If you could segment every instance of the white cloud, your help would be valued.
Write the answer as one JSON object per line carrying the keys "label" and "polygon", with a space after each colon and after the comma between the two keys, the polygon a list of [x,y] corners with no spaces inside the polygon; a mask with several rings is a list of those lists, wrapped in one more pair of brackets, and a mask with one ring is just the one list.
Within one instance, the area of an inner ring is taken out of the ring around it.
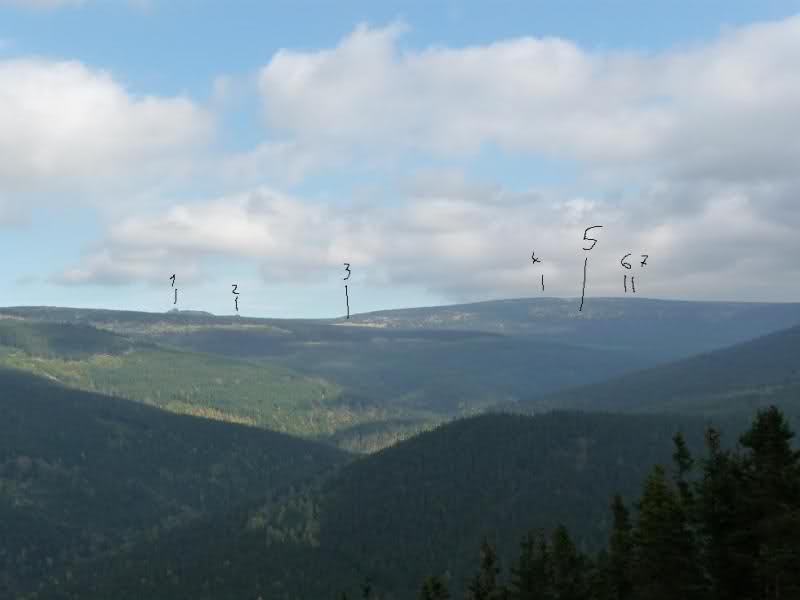
{"label": "white cloud", "polygon": [[212,116],[185,97],[134,96],[107,73],[91,69],[78,62],[57,62],[29,59],[0,60],[0,166],[0,184],[8,190],[50,189],[73,185],[88,187],[110,183],[114,185],[151,176],[173,175],[175,171],[185,167],[195,147],[204,143],[212,129]]}
{"label": "white cloud", "polygon": [[296,269],[308,275],[325,264],[325,247],[330,234],[336,237],[335,217],[327,209],[311,206],[276,191],[265,188],[204,203],[175,205],[165,214],[129,218],[112,227],[107,241],[87,255],[82,264],[63,273],[57,280],[68,284],[139,282],[143,281],[160,282],[163,278],[163,266],[168,257],[170,264],[179,263],[183,273],[190,272],[192,277],[199,277],[198,266],[204,258],[219,256],[261,259],[269,258],[264,267],[273,275],[286,279],[302,279]]}
{"label": "white cloud", "polygon": [[786,175],[800,159],[800,121],[795,115],[800,102],[800,17],[729,31],[711,44],[653,55],[630,52],[589,51],[560,38],[520,38],[464,48],[431,47],[423,50],[400,51],[397,41],[403,29],[395,26],[376,30],[362,25],[333,49],[305,52],[282,50],[259,73],[266,118],[271,127],[291,137],[322,144],[332,141],[372,151],[421,150],[451,156],[474,154],[483,144],[492,143],[508,150],[575,159],[594,165],[622,163],[649,167],[676,175],[733,178]]}
{"label": "white cloud", "polygon": [[335,148],[301,142],[294,140],[270,141],[261,143],[253,150],[228,156],[221,161],[221,169],[223,176],[230,180],[235,181],[240,185],[245,182],[258,183],[266,177],[273,181],[277,181],[291,185],[299,183],[312,173],[339,165],[346,165],[345,151],[336,152]]}
{"label": "white cloud", "polygon": [[[649,223],[638,222],[635,214],[619,204],[588,198],[567,198],[537,192],[517,193],[490,186],[472,186],[445,176],[434,184],[432,174],[421,180],[407,200],[394,208],[373,203],[352,210],[312,203],[265,188],[206,202],[176,206],[164,216],[133,217],[113,227],[103,245],[59,279],[67,283],[163,282],[165,264],[181,264],[181,270],[202,278],[208,258],[246,259],[258,264],[266,282],[319,283],[338,273],[343,260],[357,266],[362,286],[386,287],[407,286],[424,288],[450,301],[538,294],[539,277],[545,275],[547,295],[576,296],[580,289],[583,256],[589,255],[592,295],[622,293],[622,256],[627,253],[651,255],[646,268],[635,268],[640,294],[657,297],[780,299],[797,292],[798,266],[786,250],[797,247],[795,228],[800,222],[797,216],[785,223],[772,218],[759,209],[764,190],[735,186],[717,191],[697,213],[672,215]],[[588,255],[581,250],[583,229],[594,224],[605,225],[595,236],[601,241]],[[545,262],[532,266],[531,250]]]}
{"label": "white cloud", "polygon": [[[260,73],[259,84],[272,137],[250,152],[223,158],[222,171],[243,187],[271,178],[293,183],[317,170],[338,166],[355,157],[381,163],[377,157],[395,155],[465,157],[489,143],[515,153],[555,156],[579,161],[594,178],[596,192],[582,196],[556,191],[513,192],[498,184],[477,185],[457,171],[432,170],[414,178],[386,169],[385,189],[372,192],[357,207],[345,197],[334,207],[264,187],[207,201],[181,203],[162,213],[148,212],[122,219],[80,263],[59,276],[64,283],[164,282],[164,264],[177,265],[191,277],[204,278],[216,257],[255,262],[265,280],[303,284],[337,275],[345,259],[357,267],[362,286],[420,286],[450,301],[538,294],[539,276],[544,272],[547,295],[573,296],[579,294],[584,253],[581,238],[585,227],[601,223],[600,242],[590,254],[590,295],[621,294],[624,270],[618,262],[625,253],[650,254],[648,266],[635,271],[641,295],[678,298],[791,299],[800,292],[799,254],[800,134],[800,16],[777,22],[729,30],[712,43],[655,54],[587,51],[566,40],[525,38],[466,48],[398,49],[402,28],[358,29],[334,48],[314,52],[279,51]],[[189,125],[144,155],[185,151]],[[229,98],[229,81],[218,80],[217,98]],[[158,106],[177,111],[180,99],[165,99]],[[397,197],[399,180],[400,201],[388,204],[381,192]],[[531,250],[545,262],[531,265]]]}

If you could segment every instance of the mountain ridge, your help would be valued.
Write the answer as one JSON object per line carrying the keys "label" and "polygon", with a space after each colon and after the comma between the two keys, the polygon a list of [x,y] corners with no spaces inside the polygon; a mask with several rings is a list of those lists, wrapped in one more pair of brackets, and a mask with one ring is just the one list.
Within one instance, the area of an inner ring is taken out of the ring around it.
{"label": "mountain ridge", "polygon": [[[728,397],[733,405],[728,410],[752,410],[772,403],[793,412],[800,410],[800,360],[800,326],[793,326],[724,348],[703,353],[674,362],[615,377],[607,381],[563,390],[505,407],[528,413],[544,409],[589,410],[621,412],[682,412],[686,414],[711,414],[725,412],[724,400]],[[714,405],[714,400],[723,404]]]}

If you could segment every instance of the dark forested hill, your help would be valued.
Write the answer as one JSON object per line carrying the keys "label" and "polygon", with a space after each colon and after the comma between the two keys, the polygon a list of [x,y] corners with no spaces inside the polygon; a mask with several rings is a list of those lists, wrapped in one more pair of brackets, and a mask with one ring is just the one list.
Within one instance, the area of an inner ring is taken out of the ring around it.
{"label": "dark forested hill", "polygon": [[[693,448],[699,447],[704,423],[696,418],[563,414],[537,416],[488,415],[456,421],[348,465],[313,493],[298,493],[278,504],[254,505],[217,519],[177,529],[154,544],[140,545],[126,555],[89,565],[76,574],[74,581],[53,587],[44,598],[98,599],[107,597],[128,598],[215,600],[247,598],[320,600],[337,598],[337,590],[347,590],[356,598],[358,584],[367,577],[380,598],[414,598],[418,583],[429,573],[449,574],[451,589],[462,590],[465,579],[475,568],[480,538],[486,533],[508,557],[515,553],[520,531],[535,527],[551,528],[561,521],[571,529],[582,549],[595,549],[605,541],[609,530],[609,501],[615,491],[632,498],[653,463],[670,463],[671,435],[682,429]],[[722,425],[729,431],[739,431],[747,419]]]}
{"label": "dark forested hill", "polygon": [[232,358],[163,347],[146,338],[110,332],[93,325],[0,318],[0,367],[9,367],[40,376],[69,387],[125,398],[179,413],[256,426],[309,437],[332,434],[339,428],[348,428],[360,422],[358,411],[341,402],[334,403],[342,392],[341,387],[319,377],[306,376],[288,368],[265,363],[257,364]]}
{"label": "dark forested hill", "polygon": [[521,403],[514,408],[524,412],[534,412],[544,409],[573,409],[624,412],[677,412],[706,415],[742,412],[750,415],[755,408],[773,404],[781,407],[790,415],[800,415],[800,327],[793,327],[733,346],[666,365],[619,377],[606,382],[571,389]]}
{"label": "dark forested hill", "polygon": [[573,387],[593,383],[736,343],[800,322],[800,305],[592,298],[580,313],[572,300],[542,298],[506,300],[454,306],[408,309],[355,315],[349,320],[300,320],[244,318],[180,312],[152,313],[44,307],[0,309],[1,323],[20,320],[55,334],[54,324],[84,334],[95,330],[101,343],[137,344],[134,351],[111,361],[104,352],[87,357],[61,356],[67,361],[41,361],[40,347],[59,348],[58,344],[28,344],[22,349],[36,359],[17,356],[2,363],[43,374],[76,386],[148,402],[176,411],[254,424],[278,430],[327,439],[349,449],[372,450],[449,419]]}
{"label": "dark forested hill", "polygon": [[483,331],[513,335],[527,335],[557,339],[564,343],[636,348],[659,353],[663,358],[683,356],[729,345],[800,323],[800,303],[760,303],[677,301],[640,298],[588,298],[582,312],[577,312],[579,300],[550,298],[524,298],[492,301],[459,305],[391,310],[355,315],[351,320],[352,324],[392,329],[459,330]]}
{"label": "dark forested hill", "polygon": [[[656,353],[663,358],[674,358],[722,347],[795,325],[800,324],[800,303],[758,303],[675,301],[640,298],[590,298],[580,313],[575,299],[540,298],[521,298],[456,305],[388,310],[354,315],[349,319],[262,319],[181,312],[157,313],[49,307],[17,307],[0,309],[0,314],[50,322],[97,325],[110,329],[155,334],[237,331],[272,335],[266,339],[261,335],[244,345],[227,344],[224,351],[264,355],[286,353],[285,346],[299,342],[368,339],[378,331],[387,336],[394,330],[426,332],[459,331],[531,336],[563,343],[609,348],[633,348]],[[195,343],[209,344],[208,334]]]}
{"label": "dark forested hill", "polygon": [[69,389],[19,371],[0,369],[0,598],[12,598],[14,592],[33,589],[85,561],[143,542],[152,543],[170,530],[204,515],[216,514],[248,499],[263,498],[274,491],[317,478],[348,458],[337,450],[277,433],[193,417],[179,416],[132,402]]}
{"label": "dark forested hill", "polygon": [[0,322],[0,347],[16,348],[29,354],[44,357],[59,357],[69,359],[80,359],[96,354],[119,355],[133,348],[133,343],[125,337],[84,324],[66,326],[59,323],[30,321],[19,318],[2,318]]}
{"label": "dark forested hill", "polygon": [[[383,598],[408,598],[427,574],[444,573],[457,591],[474,568],[480,537],[490,534],[502,556],[512,556],[522,530],[566,524],[582,549],[592,550],[603,544],[609,529],[608,501],[615,491],[632,498],[653,462],[669,463],[672,433],[681,428],[693,448],[699,445],[705,417],[676,414],[684,411],[714,416],[726,431],[742,431],[754,406],[767,403],[797,406],[800,327],[786,329],[727,349],[686,357],[797,323],[798,306],[599,299],[578,316],[565,301],[523,300],[353,317],[352,322],[243,319],[200,314],[153,314],[44,308],[0,310],[0,367],[0,404],[0,596],[41,588],[37,599],[173,598],[200,599],[333,598],[340,589],[355,595],[360,582],[369,577]],[[528,397],[514,407],[537,412],[554,406],[632,412],[673,412],[669,415],[574,414],[489,415],[459,420],[426,432],[433,424],[502,402]],[[342,445],[378,448],[401,434],[418,436],[354,462],[337,450],[221,419],[324,436]],[[566,386],[599,381],[615,374],[619,379],[551,395]],[[209,420],[171,414],[145,404],[207,416]],[[661,367],[652,366],[675,356],[684,360]],[[106,391],[119,398],[85,392]]]}

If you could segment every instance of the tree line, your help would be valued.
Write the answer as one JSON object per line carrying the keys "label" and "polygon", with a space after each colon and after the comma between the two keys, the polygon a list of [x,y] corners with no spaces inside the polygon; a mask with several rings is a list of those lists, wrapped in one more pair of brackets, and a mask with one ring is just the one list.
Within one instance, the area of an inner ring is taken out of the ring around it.
{"label": "tree line", "polygon": [[[723,449],[720,431],[710,426],[705,432],[705,457],[695,460],[681,434],[675,434],[672,467],[654,466],[643,485],[639,499],[630,507],[616,494],[610,504],[613,525],[605,548],[591,557],[579,550],[564,525],[547,532],[538,530],[525,533],[519,545],[519,553],[506,574],[501,567],[501,559],[487,538],[481,543],[478,571],[467,581],[461,597],[467,600],[784,600],[800,598],[800,453],[792,447],[793,433],[781,411],[772,406],[757,413],[751,425],[734,448]],[[456,586],[445,574],[427,576],[418,593],[419,600],[444,600],[452,598],[450,589]],[[368,584],[364,584],[362,598],[379,598]]]}

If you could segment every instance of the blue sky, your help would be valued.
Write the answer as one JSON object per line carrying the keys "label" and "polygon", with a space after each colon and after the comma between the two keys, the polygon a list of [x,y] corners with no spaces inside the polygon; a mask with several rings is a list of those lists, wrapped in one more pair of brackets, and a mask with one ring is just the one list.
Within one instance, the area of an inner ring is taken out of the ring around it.
{"label": "blue sky", "polygon": [[[178,275],[180,307],[232,313],[231,283],[239,284],[242,315],[291,317],[341,315],[344,311],[343,262],[352,264],[351,305],[354,311],[542,294],[538,281],[545,274],[547,295],[572,297],[580,293],[583,229],[603,223],[599,245],[591,253],[590,294],[623,296],[621,255],[647,251],[653,258],[637,273],[640,295],[669,298],[792,301],[798,300],[797,175],[800,79],[800,2],[366,2],[268,2],[0,0],[0,232],[0,249],[7,258],[0,305],[67,305],[163,311],[173,306],[169,274]],[[545,261],[533,266],[531,250]]]}

